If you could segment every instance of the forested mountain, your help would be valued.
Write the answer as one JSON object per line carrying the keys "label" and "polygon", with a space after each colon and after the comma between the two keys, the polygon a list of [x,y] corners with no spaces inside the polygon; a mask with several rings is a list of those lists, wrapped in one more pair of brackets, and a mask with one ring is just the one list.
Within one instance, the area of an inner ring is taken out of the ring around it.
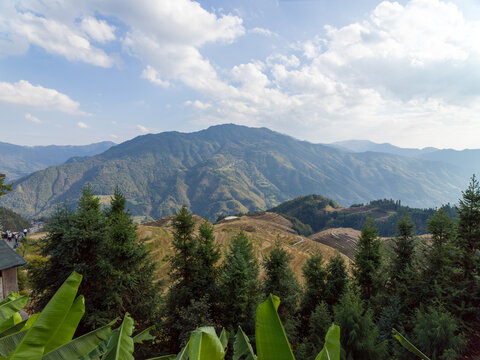
{"label": "forested mountain", "polygon": [[0,173],[6,174],[8,180],[13,180],[25,176],[35,171],[42,170],[50,166],[61,164],[74,157],[79,157],[92,156],[103,152],[116,143],[105,141],[88,145],[78,146],[59,146],[55,145],[43,146],[24,146],[0,142]]}
{"label": "forested mountain", "polygon": [[402,148],[386,143],[379,144],[366,140],[348,140],[329,144],[327,145],[341,150],[355,152],[359,153],[368,151],[392,154],[417,158],[426,160],[437,161],[451,164],[462,168],[472,174],[480,174],[480,149],[467,149],[463,150],[445,149],[441,149],[430,147],[421,149],[409,148]]}
{"label": "forested mountain", "polygon": [[[436,209],[430,208],[426,209],[410,208],[403,206],[400,201],[388,200],[387,199],[370,201],[368,204],[354,204],[346,209],[332,200],[326,198],[319,195],[308,195],[299,197],[281,204],[269,210],[285,217],[291,221],[295,230],[301,234],[307,236],[326,229],[335,228],[352,228],[360,231],[369,217],[374,220],[380,236],[384,236],[388,237],[396,235],[397,228],[396,227],[400,218],[407,214],[412,218],[417,234],[424,234],[428,232],[427,227],[428,219],[434,215]],[[455,217],[456,215],[454,208],[447,204],[443,208],[450,217]]]}
{"label": "forested mountain", "polygon": [[20,231],[31,226],[31,222],[20,215],[10,210],[0,206],[0,232],[8,230],[13,231]]}
{"label": "forested mountain", "polygon": [[334,199],[344,206],[380,198],[396,198],[411,206],[422,207],[438,206],[447,202],[456,202],[471,174],[451,165],[382,153],[354,153],[342,151],[328,146],[301,141],[265,128],[252,128],[234,125],[219,125],[194,133],[169,132],[140,136],[113,147],[101,154],[39,171],[17,181],[13,192],[1,198],[1,204],[29,217],[50,214],[55,204],[77,200],[84,185],[91,183],[96,194],[111,195],[117,184],[126,195],[131,213],[156,218],[171,214],[183,204],[199,215],[215,219],[218,215],[270,208],[286,200],[305,194],[318,193]]}

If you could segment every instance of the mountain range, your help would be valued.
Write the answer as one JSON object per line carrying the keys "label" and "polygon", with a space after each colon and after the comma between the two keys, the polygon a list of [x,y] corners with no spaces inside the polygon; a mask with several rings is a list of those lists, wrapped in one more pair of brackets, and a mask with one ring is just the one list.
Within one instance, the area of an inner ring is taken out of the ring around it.
{"label": "mountain range", "polygon": [[115,146],[98,155],[77,159],[33,173],[16,181],[13,191],[1,198],[0,204],[29,217],[37,217],[50,214],[56,205],[65,201],[76,202],[85,184],[90,183],[97,194],[107,201],[117,185],[126,195],[130,212],[145,219],[157,218],[174,213],[183,204],[198,214],[213,220],[219,215],[267,209],[298,196],[315,193],[324,195],[345,206],[381,198],[401,199],[403,204],[415,207],[433,207],[449,202],[456,202],[468,182],[469,172],[452,164],[386,153],[368,152],[357,153],[328,146],[301,141],[265,128],[256,128],[227,124],[192,133],[168,132],[140,136]]}
{"label": "mountain range", "polygon": [[75,146],[70,145],[64,146],[53,145],[45,146],[25,146],[0,142],[0,173],[5,174],[8,180],[15,180],[19,178],[30,174],[35,171],[42,170],[50,166],[61,164],[72,158],[79,157],[92,156],[103,152],[116,143],[105,141],[104,142],[94,143],[89,145]]}
{"label": "mountain range", "polygon": [[332,143],[326,145],[345,151],[360,153],[361,152],[377,152],[411,157],[425,160],[438,161],[460,167],[471,174],[480,174],[480,149],[467,149],[463,150],[445,149],[440,149],[432,147],[427,147],[422,149],[408,148],[403,148],[392,145],[388,143],[377,143],[366,140],[349,140]]}

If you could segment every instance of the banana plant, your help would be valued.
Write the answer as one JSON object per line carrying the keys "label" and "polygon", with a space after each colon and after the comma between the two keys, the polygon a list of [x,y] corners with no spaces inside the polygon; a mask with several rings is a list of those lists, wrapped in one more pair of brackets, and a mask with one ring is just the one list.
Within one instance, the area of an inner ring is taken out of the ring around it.
{"label": "banana plant", "polygon": [[428,357],[417,348],[407,339],[399,332],[395,329],[392,329],[392,336],[399,341],[399,342],[403,347],[423,360],[430,360],[430,358]]}

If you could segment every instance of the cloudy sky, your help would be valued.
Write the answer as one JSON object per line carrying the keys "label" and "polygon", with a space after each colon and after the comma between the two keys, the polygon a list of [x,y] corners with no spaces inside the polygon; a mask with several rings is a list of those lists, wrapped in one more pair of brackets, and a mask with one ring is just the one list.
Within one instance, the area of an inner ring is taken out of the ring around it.
{"label": "cloudy sky", "polygon": [[201,0],[7,0],[0,3],[0,141],[34,145],[57,144],[83,144],[106,140],[120,142],[143,133],[169,131],[195,131],[215,124],[232,123],[268,128],[316,143],[352,139],[365,139],[412,147],[480,148],[480,2],[473,0],[414,0],[397,2],[364,0]]}

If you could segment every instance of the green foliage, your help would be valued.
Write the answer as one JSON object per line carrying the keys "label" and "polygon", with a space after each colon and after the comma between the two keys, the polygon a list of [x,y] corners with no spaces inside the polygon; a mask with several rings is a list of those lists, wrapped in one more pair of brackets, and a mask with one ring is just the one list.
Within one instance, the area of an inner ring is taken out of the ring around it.
{"label": "green foliage", "polygon": [[3,207],[0,207],[0,231],[4,230],[19,231],[23,231],[23,229],[31,227],[31,222],[22,216],[18,214],[11,210],[7,209]]}
{"label": "green foliage", "polygon": [[356,283],[360,289],[362,299],[367,301],[376,296],[381,287],[382,255],[382,242],[378,237],[377,230],[372,219],[368,218],[361,232],[361,234],[356,245],[352,272]]}
{"label": "green foliage", "polygon": [[328,263],[326,267],[326,273],[325,292],[324,297],[327,304],[331,307],[338,303],[339,300],[344,292],[348,282],[348,276],[346,264],[343,258],[340,253],[336,252],[335,256],[330,258]]}
{"label": "green foliage", "polygon": [[264,260],[265,278],[264,277],[263,290],[264,294],[276,294],[283,299],[282,303],[278,311],[281,319],[285,323],[285,327],[288,335],[292,339],[297,335],[297,328],[299,325],[299,321],[296,315],[297,313],[300,297],[300,285],[289,265],[290,258],[286,251],[277,243],[275,248],[271,252]]}
{"label": "green foliage", "polygon": [[426,311],[417,310],[415,320],[414,337],[416,345],[433,360],[453,360],[458,358],[464,347],[464,339],[459,333],[458,321],[448,312],[443,308],[435,308],[431,307]]}
{"label": "green foliage", "polygon": [[339,325],[342,330],[341,335],[341,344],[344,351],[346,360],[359,360],[380,359],[384,357],[385,350],[383,344],[378,344],[378,331],[373,321],[373,313],[369,310],[365,311],[362,300],[350,289],[345,292],[340,301],[334,308],[334,315],[335,323]]}
{"label": "green foliage", "polygon": [[6,194],[7,192],[12,190],[12,185],[10,184],[4,184],[5,179],[5,175],[4,174],[0,174],[0,197]]}
{"label": "green foliage", "polygon": [[86,314],[79,328],[80,334],[103,325],[111,319],[123,315],[128,311],[136,315],[141,327],[149,325],[155,318],[159,288],[153,282],[154,265],[148,258],[144,245],[136,243],[135,227],[128,214],[124,210],[124,198],[118,190],[113,199],[111,208],[106,212],[102,211],[100,205],[91,188],[87,186],[83,191],[83,195],[75,212],[65,205],[58,208],[46,226],[47,236],[41,240],[42,255],[48,259],[44,265],[31,267],[29,271],[32,281],[32,294],[35,309],[41,310],[72,271],[80,272],[85,275],[80,290],[87,297]]}
{"label": "green foliage", "polygon": [[235,326],[240,326],[246,330],[247,334],[253,334],[254,327],[255,311],[260,299],[260,290],[258,286],[258,282],[259,268],[252,244],[244,233],[241,232],[232,238],[228,253],[226,254],[221,275],[219,279],[220,295],[220,307],[221,321],[222,325],[229,329],[233,330]]}
{"label": "green foliage", "polygon": [[163,326],[169,350],[174,351],[187,340],[188,336],[195,328],[213,323],[215,300],[218,294],[217,284],[218,272],[217,263],[220,257],[218,246],[214,244],[213,229],[209,223],[205,222],[200,225],[198,237],[194,235],[195,223],[192,216],[184,206],[174,218],[173,225],[175,230],[173,240],[174,254],[168,258],[171,266],[170,274],[172,283],[167,294],[165,313],[166,319]]}
{"label": "green foliage", "polygon": [[332,323],[332,317],[329,310],[328,306],[325,302],[321,302],[315,309],[311,314],[309,321],[309,328],[307,341],[306,346],[307,344],[308,353],[311,357],[318,353],[324,345],[324,339],[330,326]]}

